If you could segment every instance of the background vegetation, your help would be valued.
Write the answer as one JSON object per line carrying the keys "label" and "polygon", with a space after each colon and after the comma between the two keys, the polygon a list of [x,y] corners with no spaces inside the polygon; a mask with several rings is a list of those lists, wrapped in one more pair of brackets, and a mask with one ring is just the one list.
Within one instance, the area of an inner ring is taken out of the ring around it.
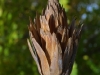
{"label": "background vegetation", "polygon": [[[29,23],[29,16],[30,16],[34,19],[36,12],[41,13],[42,9],[46,7],[47,0],[7,0],[0,0],[0,75],[39,75],[34,61],[29,51],[26,40],[28,37],[28,31],[27,26]],[[73,69],[72,75],[100,75],[100,6],[100,0],[60,0],[60,2],[66,10],[69,24],[70,22],[75,15],[77,18],[77,23],[80,21],[84,23],[84,26],[78,49],[75,63]]]}

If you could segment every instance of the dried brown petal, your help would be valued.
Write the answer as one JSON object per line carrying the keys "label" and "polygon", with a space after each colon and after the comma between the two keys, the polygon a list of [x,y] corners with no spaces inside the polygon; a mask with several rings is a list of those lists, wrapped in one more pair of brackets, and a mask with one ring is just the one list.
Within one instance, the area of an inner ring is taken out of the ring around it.
{"label": "dried brown petal", "polygon": [[57,39],[54,33],[52,36],[52,43],[53,41],[52,46],[52,51],[53,49],[51,62],[50,69],[51,72],[50,75],[60,75],[61,73],[61,68],[60,70],[61,67],[59,66],[63,66],[58,62],[62,62],[61,58],[60,60],[58,59],[62,57],[59,57],[59,51],[60,47],[59,49]]}
{"label": "dried brown petal", "polygon": [[28,44],[30,52],[31,52],[32,56],[34,59],[36,63],[40,74],[42,75],[41,69],[38,58],[33,51],[34,50],[36,49],[32,48],[32,47],[28,39],[27,40]]}
{"label": "dried brown petal", "polygon": [[32,41],[33,43],[35,48],[40,60],[41,67],[43,74],[44,75],[50,75],[50,70],[48,62],[45,54],[41,47],[39,45],[33,37]]}

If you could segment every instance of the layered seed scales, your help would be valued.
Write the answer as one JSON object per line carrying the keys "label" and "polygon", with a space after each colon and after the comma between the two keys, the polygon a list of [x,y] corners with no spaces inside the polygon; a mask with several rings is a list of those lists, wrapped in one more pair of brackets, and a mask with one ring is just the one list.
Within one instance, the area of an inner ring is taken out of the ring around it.
{"label": "layered seed scales", "polygon": [[38,67],[39,73],[42,75],[70,75],[72,68],[76,53],[76,51],[80,34],[80,32],[82,28],[82,26],[81,25],[80,29],[75,29],[74,24],[75,26],[75,19],[73,19],[71,25],[70,23],[70,27],[67,23],[67,19],[65,11],[58,2],[57,0],[48,0],[48,4],[46,8],[47,9],[44,9],[41,16],[35,15],[37,16],[35,17],[34,24],[30,18],[30,26],[28,27],[29,29],[30,40],[28,40],[28,44],[32,55]]}

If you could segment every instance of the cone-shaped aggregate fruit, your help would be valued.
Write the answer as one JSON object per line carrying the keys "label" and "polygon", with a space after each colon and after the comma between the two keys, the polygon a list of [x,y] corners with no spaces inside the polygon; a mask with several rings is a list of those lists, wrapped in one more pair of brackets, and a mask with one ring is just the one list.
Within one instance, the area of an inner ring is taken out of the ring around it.
{"label": "cone-shaped aggregate fruit", "polygon": [[31,19],[30,19],[29,32],[30,39],[26,41],[28,41],[28,45],[31,53],[37,65],[40,75],[70,75],[74,61],[78,44],[80,34],[82,27],[82,26],[78,29],[75,28],[75,20],[74,18],[69,26],[67,23],[67,19],[65,11],[60,5],[58,0],[48,0],[48,3],[46,9],[43,10],[42,15],[38,16],[37,14],[35,19],[34,20],[34,24]]}

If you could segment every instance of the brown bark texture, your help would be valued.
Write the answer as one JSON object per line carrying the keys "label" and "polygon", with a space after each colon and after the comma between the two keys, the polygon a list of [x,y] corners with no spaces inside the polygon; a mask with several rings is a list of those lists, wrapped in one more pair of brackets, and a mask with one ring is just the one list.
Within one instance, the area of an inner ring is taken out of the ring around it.
{"label": "brown bark texture", "polygon": [[79,26],[81,27],[77,29],[75,26],[75,23],[76,19],[74,18],[71,23],[72,24],[68,25],[67,20],[66,14],[64,8],[60,5],[58,0],[48,0],[47,6],[46,9],[45,8],[40,16],[36,14],[36,16],[33,23],[31,19],[30,20],[30,25],[28,26],[29,32],[29,37],[31,37],[27,40],[29,48],[29,49],[37,65],[40,75],[70,75],[70,74],[72,70],[73,65],[76,53],[78,45],[80,34],[83,25]]}

